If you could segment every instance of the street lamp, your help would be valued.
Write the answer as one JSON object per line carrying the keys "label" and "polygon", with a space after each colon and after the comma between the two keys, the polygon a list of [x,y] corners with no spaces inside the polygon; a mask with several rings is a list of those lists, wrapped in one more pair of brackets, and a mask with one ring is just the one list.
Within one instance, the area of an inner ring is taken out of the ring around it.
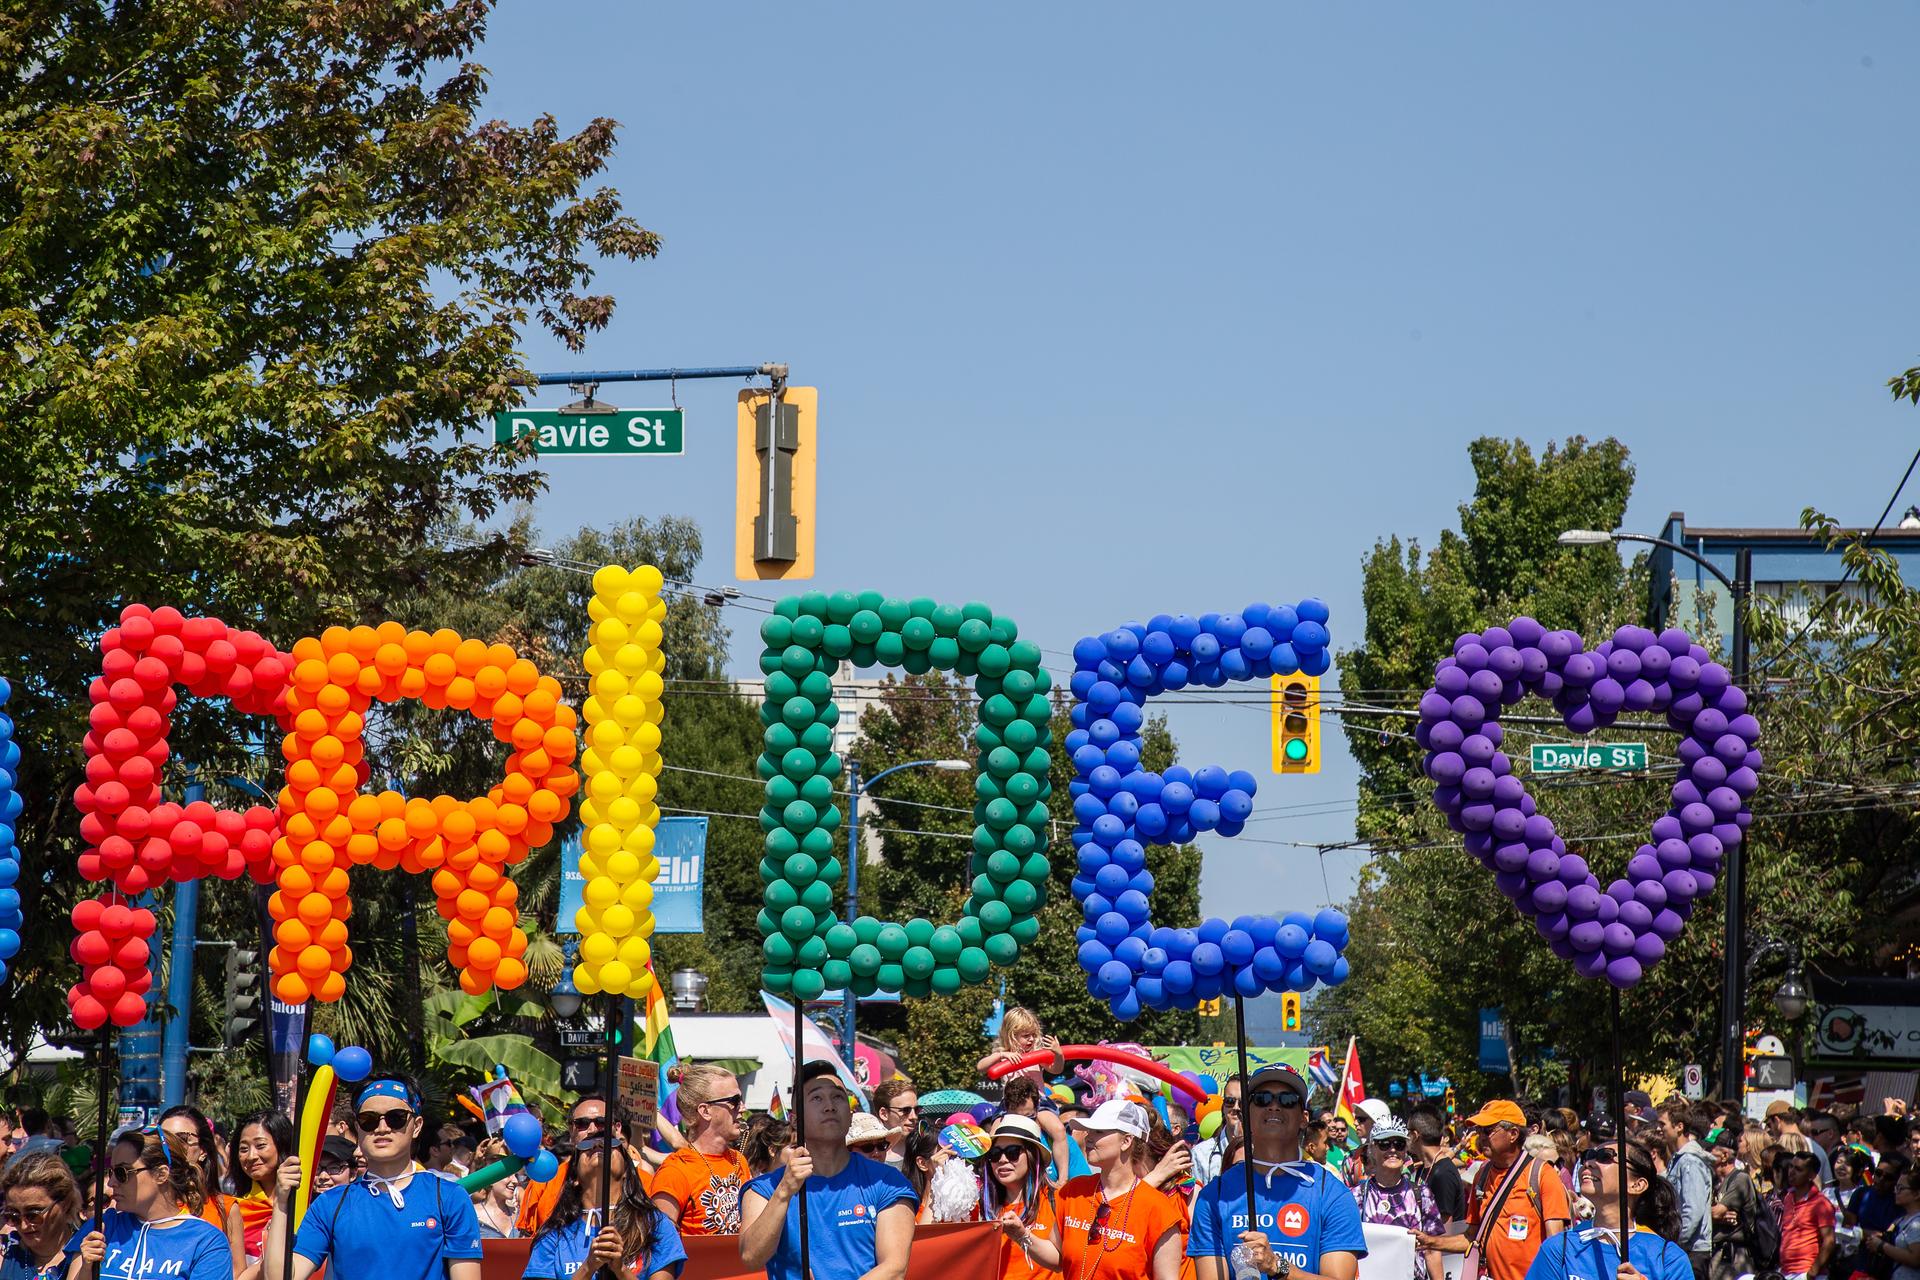
{"label": "street lamp", "polygon": [[[1726,893],[1725,921],[1723,931],[1723,1007],[1721,1012],[1722,1054],[1720,1075],[1723,1101],[1739,1102],[1744,1085],[1744,1016],[1746,977],[1743,961],[1744,937],[1744,840],[1727,846],[1722,870]],[[1654,536],[1628,532],[1573,529],[1562,532],[1557,541],[1563,546],[1594,546],[1625,542],[1637,542],[1662,547],[1699,565],[1729,590],[1732,599],[1731,670],[1733,684],[1748,692],[1749,636],[1746,616],[1752,589],[1751,549],[1739,548],[1735,554],[1735,572],[1731,578],[1704,556],[1680,543]]]}
{"label": "street lamp", "polygon": [[571,976],[576,956],[576,941],[570,936],[564,944],[562,969],[560,979],[548,993],[548,1005],[559,1018],[568,1019],[577,1014],[582,1006],[585,997],[574,984]]}
{"label": "street lamp", "polygon": [[[860,800],[863,790],[859,763],[850,759],[847,763],[849,804],[847,858],[847,888],[845,918],[850,926],[858,917],[858,869],[861,861],[860,838]],[[856,999],[850,983],[843,992],[841,1019],[841,1040],[849,1068],[854,1068]],[[910,761],[886,769],[868,779],[865,785],[869,788],[891,774],[907,769],[925,767],[943,771],[959,772],[972,770],[972,762],[960,759]]]}

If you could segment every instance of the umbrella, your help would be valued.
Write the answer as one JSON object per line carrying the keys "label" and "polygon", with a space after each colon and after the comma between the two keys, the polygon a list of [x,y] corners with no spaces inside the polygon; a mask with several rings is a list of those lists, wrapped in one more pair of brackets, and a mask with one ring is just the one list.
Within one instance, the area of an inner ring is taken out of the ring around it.
{"label": "umbrella", "polygon": [[920,1095],[918,1104],[923,1118],[942,1117],[967,1110],[986,1101],[980,1095],[968,1091],[955,1089],[944,1089]]}

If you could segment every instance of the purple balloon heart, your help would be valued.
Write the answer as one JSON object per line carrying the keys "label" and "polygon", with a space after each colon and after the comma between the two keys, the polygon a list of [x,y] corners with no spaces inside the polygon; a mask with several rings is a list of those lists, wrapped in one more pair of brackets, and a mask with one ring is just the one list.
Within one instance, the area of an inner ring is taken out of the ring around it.
{"label": "purple balloon heart", "polygon": [[[1629,989],[1663,957],[1698,900],[1710,893],[1727,848],[1743,839],[1757,785],[1759,725],[1727,671],[1677,627],[1661,632],[1625,625],[1590,651],[1575,631],[1553,631],[1524,615],[1505,626],[1457,637],[1453,654],[1436,665],[1434,685],[1421,700],[1418,738],[1427,748],[1422,770],[1435,785],[1434,800],[1475,857],[1495,873],[1496,884],[1580,973]],[[1680,766],[1668,809],[1628,861],[1625,878],[1603,886],[1540,812],[1501,747],[1500,713],[1531,694],[1550,698],[1568,729],[1581,734],[1612,725],[1621,713],[1661,713],[1682,736],[1676,751]]]}

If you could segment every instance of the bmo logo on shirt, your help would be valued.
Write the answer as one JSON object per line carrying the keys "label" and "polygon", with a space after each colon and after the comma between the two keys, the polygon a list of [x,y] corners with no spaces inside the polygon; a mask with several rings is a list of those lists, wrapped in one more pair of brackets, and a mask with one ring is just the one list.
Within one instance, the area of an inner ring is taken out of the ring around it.
{"label": "bmo logo on shirt", "polygon": [[840,1208],[836,1216],[836,1226],[843,1228],[865,1228],[871,1230],[874,1225],[875,1213],[865,1202],[858,1202],[850,1206]]}
{"label": "bmo logo on shirt", "polygon": [[1306,1207],[1296,1204],[1287,1204],[1279,1210],[1277,1226],[1282,1235],[1292,1238],[1300,1237],[1309,1230],[1311,1223],[1310,1215]]}

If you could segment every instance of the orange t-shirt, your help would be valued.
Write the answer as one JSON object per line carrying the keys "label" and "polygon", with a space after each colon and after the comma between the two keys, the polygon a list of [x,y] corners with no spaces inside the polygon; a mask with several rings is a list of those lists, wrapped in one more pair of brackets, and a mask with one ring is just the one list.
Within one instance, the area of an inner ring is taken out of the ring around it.
{"label": "orange t-shirt", "polygon": [[1510,1171],[1487,1167],[1477,1176],[1471,1190],[1468,1211],[1468,1238],[1474,1239],[1489,1212],[1496,1216],[1482,1255],[1483,1273],[1495,1280],[1523,1280],[1546,1237],[1545,1222],[1558,1220],[1564,1230],[1572,1218],[1568,1195],[1555,1169],[1541,1167],[1537,1206],[1532,1198],[1530,1173],[1521,1173],[1502,1205],[1491,1204]]}
{"label": "orange t-shirt", "polygon": [[1137,1280],[1150,1275],[1153,1251],[1168,1232],[1183,1232],[1185,1217],[1175,1198],[1142,1183],[1112,1202],[1105,1201],[1097,1174],[1069,1179],[1057,1192],[1059,1243],[1064,1255],[1062,1272],[1071,1280]]}
{"label": "orange t-shirt", "polygon": [[[544,1183],[529,1183],[523,1193],[521,1204],[515,1225],[522,1235],[533,1236],[551,1215],[569,1176],[570,1160],[562,1160],[554,1178]],[[652,1188],[651,1174],[643,1162],[637,1168],[643,1195],[651,1196]]]}
{"label": "orange t-shirt", "polygon": [[[1061,1273],[1045,1269],[1030,1259],[1026,1250],[1003,1234],[999,1247],[1001,1280],[1033,1280],[1037,1277],[1057,1276]],[[1040,1239],[1057,1240],[1057,1212],[1052,1196],[1043,1196],[1035,1211],[1034,1220],[1030,1225],[1031,1232]],[[1023,1201],[1003,1207],[1000,1217],[1020,1217],[1024,1212]]]}
{"label": "orange t-shirt", "polygon": [[680,1236],[738,1234],[740,1227],[740,1192],[751,1176],[743,1156],[731,1150],[718,1157],[707,1155],[689,1146],[669,1154],[653,1177],[651,1195],[670,1199],[678,1205]]}

